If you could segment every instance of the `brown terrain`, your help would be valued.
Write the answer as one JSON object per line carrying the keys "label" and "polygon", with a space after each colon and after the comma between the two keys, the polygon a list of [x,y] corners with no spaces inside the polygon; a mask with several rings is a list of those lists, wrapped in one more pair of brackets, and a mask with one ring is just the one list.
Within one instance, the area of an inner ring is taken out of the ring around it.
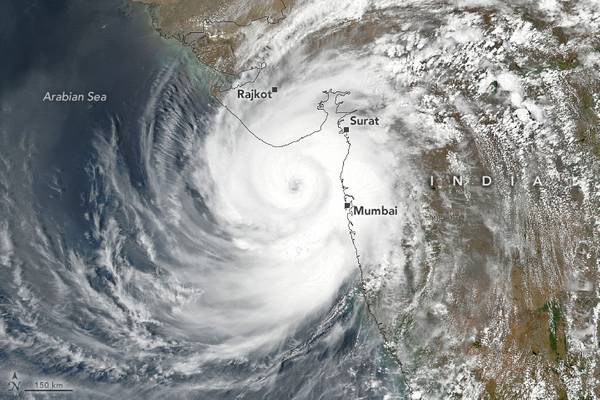
{"label": "brown terrain", "polygon": [[236,50],[245,38],[245,30],[255,22],[275,24],[281,21],[287,14],[292,4],[292,0],[269,0],[265,1],[253,0],[245,2],[240,2],[235,0],[213,1],[181,0],[132,0],[149,5],[154,27],[166,38],[174,39],[191,48],[196,55],[200,62],[213,68],[219,72],[232,75],[253,67],[249,65],[242,65],[236,56]]}

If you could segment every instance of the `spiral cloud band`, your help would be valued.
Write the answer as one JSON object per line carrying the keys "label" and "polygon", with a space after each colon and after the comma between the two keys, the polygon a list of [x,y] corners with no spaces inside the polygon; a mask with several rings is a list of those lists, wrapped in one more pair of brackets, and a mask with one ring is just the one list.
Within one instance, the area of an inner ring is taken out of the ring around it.
{"label": "spiral cloud band", "polygon": [[[413,179],[400,142],[392,142],[387,132],[396,103],[382,100],[395,97],[376,58],[362,58],[359,53],[323,49],[317,58],[304,46],[267,54],[267,43],[278,40],[279,30],[254,42],[256,49],[248,49],[247,58],[267,57],[231,84],[217,88],[218,110],[208,122],[210,134],[191,153],[196,165],[190,172],[190,184],[205,202],[208,214],[223,238],[216,239],[219,254],[228,254],[225,260],[214,260],[202,267],[192,264],[175,274],[200,292],[194,300],[180,307],[171,317],[191,335],[207,344],[206,350],[195,362],[243,357],[257,352],[266,354],[284,343],[300,329],[326,312],[338,301],[343,284],[358,279],[359,287],[379,285],[378,277],[393,262],[403,258],[402,252],[392,249],[393,241],[398,242],[409,210],[401,197],[408,194],[398,184]],[[396,209],[395,216],[354,215],[355,207]],[[377,115],[377,125],[357,125],[354,120]]]}

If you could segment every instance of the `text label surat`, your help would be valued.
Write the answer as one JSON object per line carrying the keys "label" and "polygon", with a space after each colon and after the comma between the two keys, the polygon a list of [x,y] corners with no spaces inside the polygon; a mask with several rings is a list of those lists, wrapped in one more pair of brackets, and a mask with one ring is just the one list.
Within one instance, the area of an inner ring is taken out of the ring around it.
{"label": "text label surat", "polygon": [[370,125],[368,126],[380,125],[380,122],[379,117],[370,118],[366,118],[354,116],[350,116],[350,125]]}

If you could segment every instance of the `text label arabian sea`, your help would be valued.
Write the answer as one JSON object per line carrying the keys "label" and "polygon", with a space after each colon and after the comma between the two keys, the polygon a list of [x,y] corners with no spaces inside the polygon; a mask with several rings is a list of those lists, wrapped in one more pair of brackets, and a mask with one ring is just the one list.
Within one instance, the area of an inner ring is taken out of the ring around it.
{"label": "text label arabian sea", "polygon": [[63,91],[59,93],[54,93],[46,92],[42,98],[42,102],[103,102],[107,101],[108,97],[106,94],[90,91],[86,94],[82,93],[78,93],[68,92]]}

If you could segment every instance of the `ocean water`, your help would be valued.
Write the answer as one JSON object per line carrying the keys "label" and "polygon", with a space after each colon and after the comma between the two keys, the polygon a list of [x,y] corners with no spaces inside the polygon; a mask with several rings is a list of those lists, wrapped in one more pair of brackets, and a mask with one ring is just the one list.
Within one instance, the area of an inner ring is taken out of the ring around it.
{"label": "ocean water", "polygon": [[[381,338],[365,311],[360,294],[356,289],[356,273],[349,274],[325,307],[311,308],[311,314],[298,318],[253,298],[244,268],[262,271],[258,261],[247,260],[232,243],[235,238],[209,200],[210,187],[219,184],[198,173],[208,168],[202,149],[219,106],[210,95],[211,82],[222,79],[175,43],[164,40],[153,30],[145,8],[118,1],[10,1],[0,4],[2,35],[0,73],[0,324],[0,398],[132,399],[136,398],[211,399],[291,399],[404,398],[402,374],[383,349]],[[46,93],[87,93],[91,91],[108,96],[104,102],[43,102]],[[53,388],[62,392],[28,391]],[[281,312],[281,317],[265,314]]]}

